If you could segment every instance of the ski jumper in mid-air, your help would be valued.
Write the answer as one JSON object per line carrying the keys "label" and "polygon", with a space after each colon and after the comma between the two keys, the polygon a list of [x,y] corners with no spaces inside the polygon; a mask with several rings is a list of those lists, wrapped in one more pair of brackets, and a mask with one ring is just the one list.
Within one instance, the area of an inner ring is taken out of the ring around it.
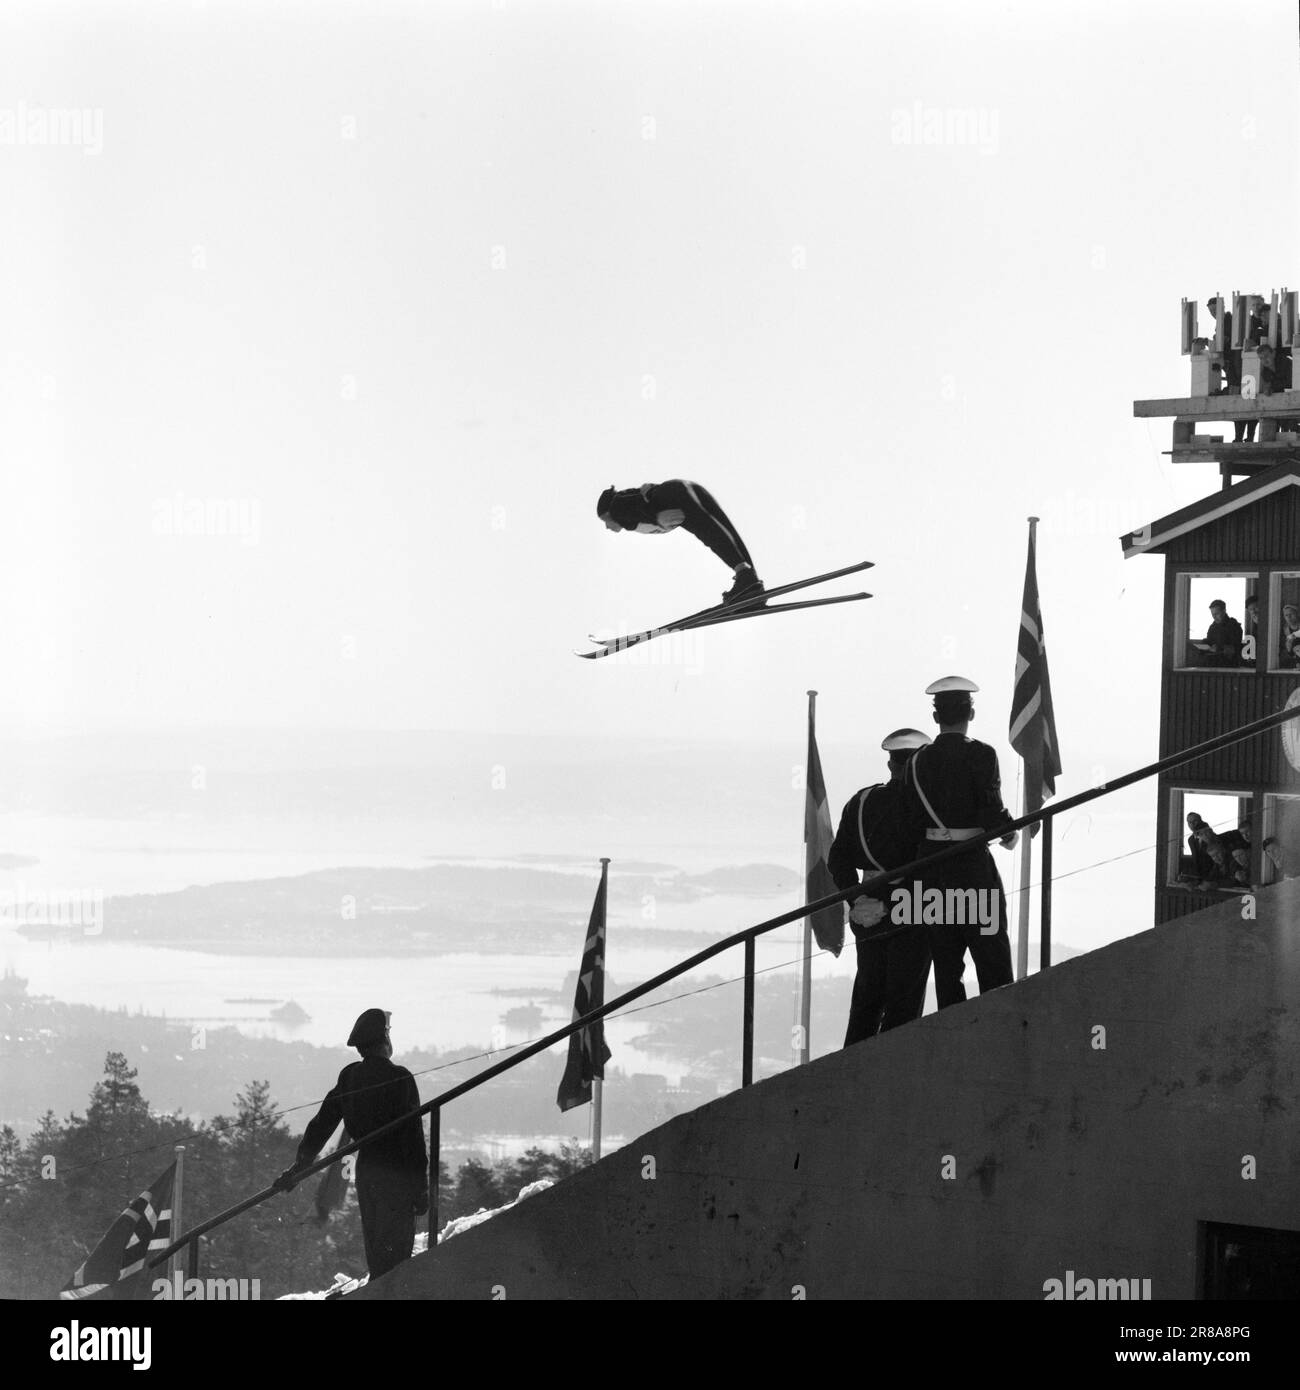
{"label": "ski jumper in mid-air", "polygon": [[765,589],[755,570],[751,557],[738,532],[710,492],[698,483],[683,479],[671,479],[661,483],[620,490],[610,487],[601,494],[596,508],[599,519],[612,531],[628,530],[649,534],[662,534],[680,527],[696,537],[734,572],[734,584],[723,596],[724,605],[757,598]]}

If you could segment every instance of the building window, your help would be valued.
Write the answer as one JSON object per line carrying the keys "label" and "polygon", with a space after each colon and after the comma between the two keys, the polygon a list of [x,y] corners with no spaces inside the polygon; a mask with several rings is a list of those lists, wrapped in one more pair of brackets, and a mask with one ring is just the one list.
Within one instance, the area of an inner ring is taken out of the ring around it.
{"label": "building window", "polygon": [[1254,614],[1257,607],[1258,578],[1256,574],[1219,572],[1212,574],[1180,573],[1177,577],[1175,633],[1176,648],[1171,656],[1176,669],[1218,669],[1253,670],[1256,663],[1257,643]]}
{"label": "building window", "polygon": [[1273,671],[1294,670],[1300,667],[1300,571],[1276,572],[1271,576],[1268,611],[1264,616],[1268,625],[1267,638],[1268,669]]}
{"label": "building window", "polygon": [[1264,798],[1262,879],[1265,885],[1300,875],[1300,795],[1266,794]]}
{"label": "building window", "polygon": [[1250,886],[1251,841],[1253,836],[1251,796],[1247,794],[1199,791],[1194,789],[1175,789],[1171,794],[1171,839],[1167,864],[1167,884],[1191,891],[1237,893]]}
{"label": "building window", "polygon": [[1200,1299],[1217,1301],[1294,1300],[1300,1297],[1300,1231],[1202,1222],[1200,1226],[1200,1274],[1198,1293]]}

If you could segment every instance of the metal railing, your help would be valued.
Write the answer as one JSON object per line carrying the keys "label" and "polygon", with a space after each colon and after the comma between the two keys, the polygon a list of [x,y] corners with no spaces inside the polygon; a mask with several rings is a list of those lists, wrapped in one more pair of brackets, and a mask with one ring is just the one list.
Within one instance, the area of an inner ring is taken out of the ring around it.
{"label": "metal railing", "polygon": [[[774,929],[791,924],[828,907],[992,842],[1156,775],[1269,731],[1300,715],[1300,705],[1280,710],[1232,731],[1183,750],[1086,791],[898,867],[868,876],[860,883],[725,937],[587,1014],[548,1034],[404,1115],[314,1161],[295,1176],[300,1182],[415,1118],[429,1114],[429,1249],[435,1248],[438,1228],[438,1182],[440,1163],[441,1110],[445,1105],[709,960],[738,945],[744,948],[744,980],[742,1010],[742,1088],[753,1082],[754,1003],[757,938]],[[197,1273],[198,1241],[217,1227],[277,1194],[278,1189],[271,1185],[182,1234],[148,1263],[154,1269],[188,1246],[187,1267],[192,1277]],[[1042,870],[1044,893],[1050,893],[1051,866],[1046,854]]]}

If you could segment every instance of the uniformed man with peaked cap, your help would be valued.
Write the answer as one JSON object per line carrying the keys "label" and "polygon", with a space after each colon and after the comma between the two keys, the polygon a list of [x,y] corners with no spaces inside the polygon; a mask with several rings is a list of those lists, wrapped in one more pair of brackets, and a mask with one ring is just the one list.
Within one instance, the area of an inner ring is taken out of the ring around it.
{"label": "uniformed man with peaked cap", "polygon": [[[930,941],[924,924],[891,924],[887,908],[893,884],[883,883],[851,901],[850,924],[855,935],[858,961],[844,1046],[848,1046],[921,1016],[930,965]],[[826,863],[839,890],[859,884],[859,870],[865,878],[914,859],[915,828],[907,818],[903,784],[904,771],[916,751],[930,743],[929,737],[917,729],[901,728],[887,735],[880,747],[889,754],[890,781],[859,790],[844,807]]]}
{"label": "uniformed man with peaked cap", "polygon": [[418,1088],[410,1070],[391,1062],[390,1012],[371,1007],[358,1016],[347,1042],[361,1053],[361,1060],[345,1067],[305,1131],[293,1165],[278,1177],[273,1185],[284,1192],[293,1187],[341,1122],[356,1140],[403,1116],[411,1118],[357,1151],[356,1184],[368,1269],[373,1280],[412,1255],[416,1217],[428,1212],[428,1162],[422,1120],[415,1112],[421,1104]]}
{"label": "uniformed man with peaked cap", "polygon": [[[938,1009],[966,999],[962,977],[967,950],[974,962],[981,993],[1013,981],[1005,896],[997,868],[989,849],[978,837],[1013,820],[1002,799],[998,761],[995,749],[966,735],[975,711],[971,696],[980,688],[969,678],[949,675],[929,685],[925,693],[932,696],[939,736],[908,763],[904,784],[908,812],[919,832],[914,847],[917,856],[938,853],[963,840],[977,840],[968,853],[958,854],[924,872],[924,890],[940,889],[946,898],[942,919],[929,924]],[[1013,848],[1018,838],[1013,830],[1000,839],[1004,848]],[[950,893],[949,889],[976,890],[975,895]],[[987,909],[988,922],[981,920],[980,908]]]}

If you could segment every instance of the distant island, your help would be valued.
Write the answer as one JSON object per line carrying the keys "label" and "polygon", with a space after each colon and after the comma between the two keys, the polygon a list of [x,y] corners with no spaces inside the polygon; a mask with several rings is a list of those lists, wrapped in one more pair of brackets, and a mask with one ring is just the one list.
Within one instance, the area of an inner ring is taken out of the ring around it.
{"label": "distant island", "polygon": [[0,853],[0,870],[13,870],[31,867],[40,863],[40,859],[36,856],[14,853]]}
{"label": "distant island", "polygon": [[[424,868],[344,867],[288,877],[199,886],[166,893],[117,896],[104,900],[102,940],[135,942],[228,955],[423,956],[455,953],[515,953],[560,954],[573,949],[574,927],[589,915],[596,878],[542,869],[438,863]],[[654,900],[663,905],[704,901],[715,895],[793,898],[799,881],[789,870],[768,863],[689,874],[676,869],[619,875],[617,903],[611,902],[610,922],[617,921],[620,940],[631,945],[670,947],[687,953],[701,944],[702,933],[619,919],[619,907]],[[64,925],[26,924],[17,929],[28,938],[55,938],[71,930]]]}

